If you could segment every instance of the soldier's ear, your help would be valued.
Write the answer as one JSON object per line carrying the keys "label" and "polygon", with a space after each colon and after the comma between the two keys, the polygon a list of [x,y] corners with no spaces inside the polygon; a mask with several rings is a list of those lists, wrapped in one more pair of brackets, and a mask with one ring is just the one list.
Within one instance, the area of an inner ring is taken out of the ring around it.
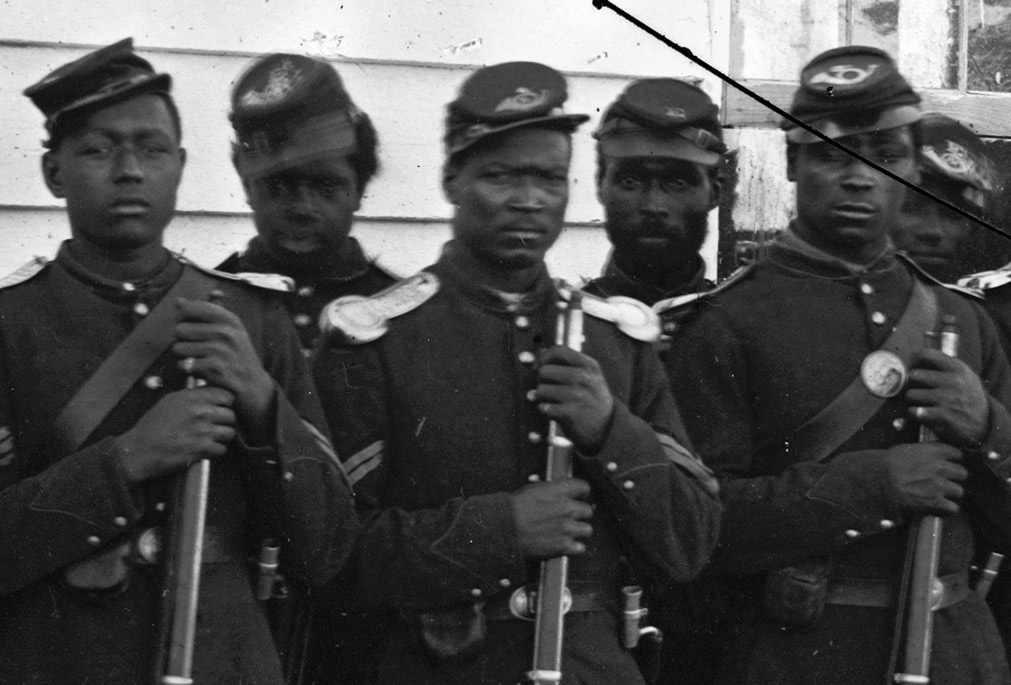
{"label": "soldier's ear", "polygon": [[65,198],[65,192],[63,187],[61,171],[58,154],[51,150],[44,153],[41,159],[42,172],[44,180],[48,188],[55,198]]}
{"label": "soldier's ear", "polygon": [[797,143],[787,141],[787,180],[793,183],[797,183],[797,158],[801,153],[801,146]]}
{"label": "soldier's ear", "polygon": [[719,204],[722,190],[723,180],[722,173],[716,172],[712,174],[710,186],[710,195],[708,208],[710,211],[716,208]]}
{"label": "soldier's ear", "polygon": [[458,177],[458,169],[453,165],[447,162],[443,167],[442,184],[445,197],[452,205],[456,206],[459,204],[458,199],[459,190],[457,181]]}

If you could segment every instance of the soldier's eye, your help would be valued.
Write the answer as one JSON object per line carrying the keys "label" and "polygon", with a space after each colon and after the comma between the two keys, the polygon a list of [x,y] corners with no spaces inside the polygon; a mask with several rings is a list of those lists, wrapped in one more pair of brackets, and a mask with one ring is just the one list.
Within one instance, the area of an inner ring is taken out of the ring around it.
{"label": "soldier's eye", "polygon": [[641,189],[643,184],[641,180],[632,176],[627,176],[620,179],[617,185],[621,188],[628,191],[636,191]]}
{"label": "soldier's eye", "polygon": [[689,188],[691,184],[688,179],[681,177],[674,177],[672,178],[665,179],[663,184],[665,189],[678,191],[679,190],[683,190]]}
{"label": "soldier's eye", "polygon": [[281,179],[268,177],[259,182],[265,193],[274,198],[280,197],[285,194],[287,186]]}
{"label": "soldier's eye", "polygon": [[510,172],[495,170],[489,170],[481,173],[480,176],[484,180],[495,183],[500,182],[505,182],[509,180],[511,176]]}

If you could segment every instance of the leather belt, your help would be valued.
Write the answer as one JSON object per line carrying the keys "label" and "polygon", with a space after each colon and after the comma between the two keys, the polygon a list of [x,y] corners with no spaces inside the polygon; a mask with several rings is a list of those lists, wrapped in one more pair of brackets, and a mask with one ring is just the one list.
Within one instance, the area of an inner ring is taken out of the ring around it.
{"label": "leather belt", "polygon": [[[241,535],[238,531],[214,526],[205,526],[203,541],[202,564],[245,563],[248,556],[242,548]],[[142,565],[158,563],[164,544],[164,531],[162,526],[146,529],[136,536],[131,545],[131,557],[135,563]]]}
{"label": "leather belt", "polygon": [[[826,603],[838,605],[886,608],[894,606],[896,602],[894,581],[885,579],[830,578],[827,592]],[[962,601],[970,594],[968,571],[963,570],[938,578],[939,597],[935,609],[942,609]]]}
{"label": "leather belt", "polygon": [[[588,588],[570,587],[571,604],[567,612],[616,611],[616,602],[614,592],[603,588]],[[531,612],[529,616],[519,616],[514,611],[515,596],[519,593],[526,592],[529,597],[536,592],[536,585],[522,588],[512,593],[499,593],[486,602],[483,609],[486,619],[491,621],[504,620],[533,620],[535,611]]]}

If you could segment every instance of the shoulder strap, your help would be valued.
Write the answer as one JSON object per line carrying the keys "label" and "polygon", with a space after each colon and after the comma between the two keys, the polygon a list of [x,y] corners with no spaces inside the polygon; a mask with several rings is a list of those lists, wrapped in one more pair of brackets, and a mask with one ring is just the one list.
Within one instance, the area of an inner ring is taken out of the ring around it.
{"label": "shoulder strap", "polygon": [[204,299],[216,286],[216,281],[185,264],[180,278],[149,313],[103,362],[96,372],[82,385],[53,422],[57,443],[69,453],[77,450],[133,386],[141,376],[172,342],[172,330],[177,321],[176,299],[180,297],[188,299]]}
{"label": "shoulder strap", "polygon": [[[860,429],[884,405],[885,399],[871,394],[858,375],[845,389],[816,415],[803,424],[789,440],[789,449],[793,452],[798,452],[813,461],[823,461]],[[925,331],[935,330],[938,319],[938,303],[936,293],[914,276],[912,291],[907,305],[894,330],[880,349],[894,353],[908,368],[914,354],[922,348]]]}

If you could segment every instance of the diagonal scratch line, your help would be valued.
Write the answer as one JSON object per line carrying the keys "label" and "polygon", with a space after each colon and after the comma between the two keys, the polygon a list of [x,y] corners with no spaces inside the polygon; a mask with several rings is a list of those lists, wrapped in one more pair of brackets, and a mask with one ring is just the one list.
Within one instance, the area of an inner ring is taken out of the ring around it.
{"label": "diagonal scratch line", "polygon": [[752,99],[827,143],[860,161],[866,165],[908,188],[958,214],[1011,241],[1011,235],[996,226],[917,185],[909,181],[835,140],[829,138],[729,76],[700,58],[689,49],[676,43],[619,7],[609,0],[592,0],[593,6],[599,10],[606,7],[641,30],[652,36]]}

